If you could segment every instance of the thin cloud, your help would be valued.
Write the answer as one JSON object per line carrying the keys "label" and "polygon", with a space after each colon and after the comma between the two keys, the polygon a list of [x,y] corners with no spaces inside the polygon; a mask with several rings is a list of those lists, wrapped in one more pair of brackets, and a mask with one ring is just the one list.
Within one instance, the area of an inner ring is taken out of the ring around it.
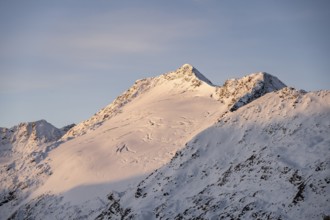
{"label": "thin cloud", "polygon": [[[65,31],[54,37],[50,46],[56,50],[60,49],[65,50],[69,48],[74,52],[80,53],[83,51],[91,53],[99,53],[109,55],[127,54],[148,53],[159,53],[169,50],[172,46],[175,43],[186,38],[188,39],[200,36],[203,33],[204,21],[195,19],[181,20],[180,21],[170,20],[166,22],[159,22],[156,20],[134,22],[129,20],[119,22],[121,23],[111,22],[113,20],[112,16],[107,19],[103,18],[98,22],[92,21],[90,25],[85,23],[83,27],[70,33]],[[97,22],[98,26],[92,26]]]}
{"label": "thin cloud", "polygon": [[82,76],[75,74],[54,74],[56,73],[44,75],[32,73],[24,71],[21,71],[18,73],[2,74],[0,84],[0,94],[19,93],[31,91],[43,90],[44,91],[48,89],[57,89],[70,84],[72,85],[72,82],[79,82]]}
{"label": "thin cloud", "polygon": [[3,59],[2,72],[0,87],[0,94],[23,92],[35,90],[49,89],[64,85],[69,81],[76,81],[82,78],[80,71],[98,69],[111,69],[111,58],[115,57],[140,56],[147,54],[157,54],[166,53],[180,46],[180,42],[201,37],[207,33],[206,29],[207,23],[204,19],[196,18],[191,15],[179,19],[173,15],[156,10],[131,9],[115,10],[101,13],[95,13],[88,16],[76,17],[66,14],[62,17],[50,18],[51,22],[33,19],[25,29],[10,37],[4,37],[1,41],[1,48],[0,55]]}

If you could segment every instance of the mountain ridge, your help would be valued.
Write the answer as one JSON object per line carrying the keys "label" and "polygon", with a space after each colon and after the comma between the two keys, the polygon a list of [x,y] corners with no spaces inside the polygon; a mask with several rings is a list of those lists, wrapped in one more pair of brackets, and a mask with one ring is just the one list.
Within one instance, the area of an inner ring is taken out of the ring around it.
{"label": "mountain ridge", "polygon": [[69,139],[76,136],[79,136],[91,129],[92,130],[99,126],[103,121],[108,119],[114,116],[120,112],[120,109],[128,103],[130,102],[142,93],[146,92],[156,86],[158,86],[171,81],[180,80],[180,84],[169,86],[178,87],[181,83],[181,85],[186,84],[185,89],[191,86],[196,88],[205,83],[209,85],[214,85],[195,68],[189,64],[185,64],[179,68],[175,71],[168,72],[157,77],[152,77],[138,80],[127,90],[120,95],[111,103],[96,113],[90,118],[78,124],[74,129],[70,130],[63,138]]}
{"label": "mountain ridge", "polygon": [[[328,92],[308,93],[290,88],[274,76],[263,72],[251,74],[241,78],[227,80],[222,87],[214,85],[192,65],[186,64],[176,70],[155,77],[139,80],[111,103],[89,119],[80,123],[74,127],[69,126],[58,130],[64,136],[54,138],[44,139],[36,144],[26,156],[20,153],[15,154],[15,160],[0,158],[0,171],[2,175],[0,193],[0,218],[22,219],[26,218],[41,219],[52,217],[59,219],[83,219],[129,217],[129,212],[136,217],[138,206],[125,202],[130,199],[133,203],[144,201],[144,193],[146,198],[157,194],[161,201],[155,201],[144,214],[149,215],[153,205],[158,204],[158,208],[150,213],[157,213],[159,217],[175,217],[182,218],[183,212],[179,211],[173,216],[172,204],[162,203],[169,198],[175,198],[175,194],[184,196],[179,190],[174,194],[168,180],[180,177],[181,170],[191,163],[190,158],[200,158],[204,152],[215,147],[226,148],[222,143],[227,139],[234,139],[232,146],[247,144],[251,152],[245,155],[239,153],[232,165],[243,172],[240,165],[251,162],[257,170],[265,170],[256,163],[263,156],[267,156],[268,162],[275,163],[272,157],[268,157],[268,150],[254,149],[254,142],[246,142],[252,138],[258,140],[266,134],[275,144],[283,136],[278,136],[274,139],[271,135],[276,133],[294,136],[299,129],[299,122],[291,125],[287,121],[284,127],[281,123],[266,122],[273,117],[285,117],[304,122],[302,113],[293,117],[291,113],[303,107],[309,110],[311,120],[318,119],[319,113],[329,111],[328,101],[322,104],[321,100],[328,100]],[[226,175],[226,170],[233,171],[229,165],[218,169],[215,174],[195,167],[192,173],[198,175],[194,182],[200,182],[203,191],[214,192],[204,181],[210,177],[213,182],[218,180],[226,186],[227,180],[242,173]],[[162,182],[158,182],[163,188],[170,187],[170,191],[159,192],[159,187],[149,182],[145,188],[147,180],[159,175],[160,170],[170,170],[166,164],[175,165],[176,169],[170,171]],[[199,215],[203,216],[212,202],[196,196],[195,191],[190,190],[200,211]],[[315,135],[314,131],[324,131],[325,120],[320,125],[306,124],[312,127],[313,132],[306,133],[306,137],[314,138],[316,145],[328,140],[321,135],[323,142]],[[197,216],[193,206],[187,206],[186,216]],[[216,129],[218,125],[229,127],[227,134],[223,134]],[[199,152],[191,152],[186,149],[192,146],[204,148]],[[215,164],[213,157],[219,153],[213,152],[206,161]],[[196,140],[210,130],[215,131],[202,140]],[[267,116],[264,123],[258,119],[260,112]],[[185,181],[192,178],[184,177],[181,182],[187,186],[191,183]],[[235,210],[231,210],[234,217],[237,210],[243,210],[235,205]],[[284,178],[294,178],[294,170]],[[265,126],[251,135],[251,130]],[[327,169],[328,164],[324,163],[320,169]],[[205,197],[217,201],[208,194],[204,194]],[[299,176],[307,180],[306,176],[298,172]],[[266,160],[259,163],[266,167]],[[262,217],[262,213],[256,213],[256,217]],[[254,155],[253,150],[262,154]],[[217,136],[224,137],[222,142]],[[245,210],[243,216],[247,213],[254,214]],[[267,172],[263,178],[269,178]],[[0,145],[0,150],[7,146]],[[233,184],[237,178],[232,178]],[[261,178],[259,174],[251,172]]]}
{"label": "mountain ridge", "polygon": [[[0,131],[1,145],[11,144],[16,146],[16,151],[21,150],[26,152],[26,146],[38,146],[38,145],[56,141],[60,139],[66,132],[74,126],[74,124],[68,125],[62,128],[57,128],[42,118],[41,120],[30,122],[23,122],[10,128],[0,128],[1,132]],[[19,144],[20,148],[17,148]]]}
{"label": "mountain ridge", "polygon": [[[189,90],[211,90],[210,95],[214,98],[219,100],[231,98],[232,100],[227,105],[233,105],[230,110],[236,110],[241,106],[269,92],[280,89],[287,86],[275,77],[265,72],[261,72],[253,74],[237,79],[227,80],[223,86],[216,86],[193,66],[189,64],[184,64],[176,70],[161,75],[157,77],[153,77],[137,80],[131,87],[118,97],[110,104],[105,107],[88,119],[80,123],[63,136],[64,139],[70,139],[84,134],[89,130],[93,130],[102,124],[106,120],[120,113],[122,107],[133,100],[138,96],[157,86],[160,86],[172,82],[174,83],[168,85],[165,91],[173,89],[179,89],[179,92],[185,92]],[[231,86],[231,90],[237,90],[241,92],[228,92],[228,87]],[[242,88],[245,83],[247,84],[243,90]],[[236,97],[246,95],[243,97]]]}

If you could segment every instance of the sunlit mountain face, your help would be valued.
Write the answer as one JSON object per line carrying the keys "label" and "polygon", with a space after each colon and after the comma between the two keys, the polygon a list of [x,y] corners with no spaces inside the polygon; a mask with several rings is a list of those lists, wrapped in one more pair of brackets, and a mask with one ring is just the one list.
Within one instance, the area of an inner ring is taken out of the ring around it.
{"label": "sunlit mountain face", "polygon": [[215,85],[190,64],[185,64],[176,70],[155,77],[138,80],[130,88],[108,105],[83,122],[58,129],[44,120],[20,124],[11,128],[0,128],[0,219],[278,219],[320,219],[330,214],[328,206],[330,191],[330,156],[329,152],[330,140],[330,91],[307,92],[288,87],[276,77],[264,72],[254,73],[238,79],[229,79],[221,86]]}

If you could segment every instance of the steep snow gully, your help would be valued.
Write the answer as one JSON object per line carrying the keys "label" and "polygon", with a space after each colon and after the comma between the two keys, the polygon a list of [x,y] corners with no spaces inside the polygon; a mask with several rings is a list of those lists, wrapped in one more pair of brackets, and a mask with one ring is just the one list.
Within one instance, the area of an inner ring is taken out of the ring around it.
{"label": "steep snow gully", "polygon": [[239,79],[229,79],[221,86],[216,86],[195,68],[188,63],[176,70],[159,76],[136,81],[133,86],[90,118],[76,125],[71,125],[58,129],[43,120],[0,129],[0,219],[293,219],[326,219],[330,214],[330,91],[307,92],[288,87],[277,78],[269,74],[261,72],[248,75]]}

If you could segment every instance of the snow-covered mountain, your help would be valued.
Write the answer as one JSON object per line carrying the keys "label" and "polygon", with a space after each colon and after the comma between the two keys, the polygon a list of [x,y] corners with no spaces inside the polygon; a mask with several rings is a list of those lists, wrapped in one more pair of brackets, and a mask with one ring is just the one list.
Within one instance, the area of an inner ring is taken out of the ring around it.
{"label": "snow-covered mountain", "polygon": [[138,80],[134,83],[135,84],[117,98],[109,105],[102,109],[89,119],[79,124],[69,131],[64,137],[68,139],[85,134],[88,130],[94,130],[106,121],[119,114],[126,105],[141,96],[145,96],[146,93],[154,93],[153,96],[159,93],[160,97],[165,96],[177,95],[188,92],[190,93],[195,92],[194,96],[214,96],[213,98],[230,107],[236,109],[245,104],[269,92],[278,90],[286,86],[281,81],[267,73],[259,73],[251,74],[240,79],[228,79],[222,87],[216,86],[195,68],[189,64],[185,64],[177,70],[155,77]]}
{"label": "snow-covered mountain", "polygon": [[97,219],[275,219],[319,219],[330,214],[330,137],[329,133],[330,123],[330,92],[326,91],[306,93],[289,88],[285,88],[280,91],[268,94],[252,103],[222,117],[219,122],[199,134],[188,143],[185,148],[177,152],[170,162],[144,179],[136,186],[125,192],[121,193],[114,191],[108,195],[109,204],[107,209]]}
{"label": "snow-covered mountain", "polygon": [[22,123],[9,129],[7,128],[0,128],[0,172],[1,178],[0,183],[0,219],[9,214],[15,208],[42,183],[42,179],[47,178],[52,172],[49,166],[45,160],[48,152],[54,147],[54,143],[62,137],[68,129],[72,128],[75,125],[70,125],[60,129],[58,129],[43,119],[39,121],[26,123]]}
{"label": "snow-covered mountain", "polygon": [[[67,139],[85,134],[89,130],[94,130],[106,121],[122,112],[122,110],[127,104],[148,92],[151,93],[156,93],[163,92],[159,95],[167,96],[170,95],[183,93],[187,91],[195,91],[198,93],[212,93],[215,87],[213,86],[211,82],[196,69],[192,66],[188,64],[185,64],[175,71],[164,74],[157,77],[148,78],[136,81],[132,87],[131,87],[121,95],[114,100],[111,104],[102,109],[89,119],[79,124],[75,128],[70,130],[64,138],[69,138]],[[152,92],[152,90],[156,90],[156,92]]]}
{"label": "snow-covered mountain", "polygon": [[39,121],[26,123],[22,123],[9,129],[7,128],[0,128],[1,145],[11,145],[15,152],[27,152],[27,150],[31,151],[35,150],[38,145],[50,142],[55,141],[62,137],[65,131],[63,131],[68,128],[63,128],[64,130],[58,129],[43,119]]}
{"label": "snow-covered mountain", "polygon": [[[303,151],[307,146],[301,147],[300,160],[305,157],[312,163],[316,156],[320,154],[319,162],[325,161],[329,155],[324,146],[329,141],[325,138],[329,133],[324,128],[329,110],[329,92],[308,93],[287,88],[278,78],[266,73],[254,73],[240,79],[227,80],[223,86],[216,86],[191,65],[186,64],[176,70],[156,77],[139,80],[130,88],[112,102],[89,119],[71,128],[51,129],[47,126],[46,130],[38,133],[37,144],[27,141],[35,139],[31,135],[19,142],[7,142],[15,139],[8,129],[2,129],[1,137],[6,137],[0,146],[1,152],[1,185],[0,218],[25,219],[64,219],[125,218],[132,217],[136,219],[172,218],[185,219],[202,217],[208,219],[212,214],[220,216],[220,207],[206,208],[218,202],[220,193],[228,199],[229,192],[233,193],[233,200],[223,201],[234,220],[241,207],[236,204],[239,195],[249,197],[251,183],[261,184],[260,200],[255,199],[257,203],[275,194],[265,190],[277,181],[277,189],[289,188],[283,191],[292,193],[314,168],[306,167],[308,163],[295,164],[290,153],[295,152],[299,144],[303,144],[305,139],[312,140],[320,130],[322,141],[315,143],[321,146],[321,154],[317,150]],[[19,160],[22,165],[18,168],[18,162],[4,155],[19,151],[13,149],[22,149],[21,153],[27,152],[37,158],[34,162],[20,155]],[[279,207],[278,198],[272,205],[256,206],[271,216],[287,217],[281,212],[272,210]],[[271,148],[282,149],[281,139],[294,146],[287,151],[288,155],[273,156]],[[302,128],[309,127],[302,140],[299,132],[290,133],[294,120],[301,122]],[[17,190],[17,182],[14,176],[24,176],[29,190],[23,193]],[[275,169],[273,177],[260,180],[258,174],[267,166]],[[279,178],[277,170],[283,162],[290,169]],[[238,164],[243,164],[251,157],[252,162],[247,166],[234,170]],[[298,176],[297,184],[288,182],[289,175]],[[225,176],[223,186],[216,188],[214,183]],[[327,213],[321,205],[318,210],[324,211],[314,216],[320,216]],[[324,171],[329,167],[329,163],[321,163]],[[319,197],[314,195],[313,199],[305,199],[309,204]],[[326,171],[322,172],[314,178],[323,178]],[[312,120],[321,121],[320,125],[311,124]],[[296,215],[292,212],[288,212],[288,219]],[[6,169],[10,165],[16,167],[12,171]],[[13,181],[8,181],[7,175],[11,177]],[[206,191],[199,196],[205,187]]]}

